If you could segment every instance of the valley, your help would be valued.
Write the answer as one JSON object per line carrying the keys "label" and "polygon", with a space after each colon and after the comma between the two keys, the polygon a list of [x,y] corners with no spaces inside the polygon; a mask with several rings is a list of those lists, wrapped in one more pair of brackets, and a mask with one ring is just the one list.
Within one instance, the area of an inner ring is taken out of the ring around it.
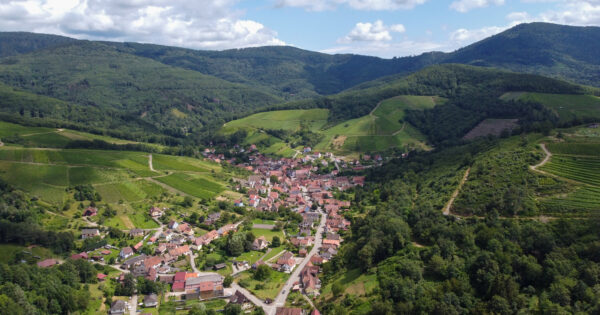
{"label": "valley", "polygon": [[285,46],[272,46],[210,51],[128,42],[92,41],[32,33],[0,33],[0,314],[266,314],[270,315],[345,314],[594,314],[600,311],[600,125],[600,90],[597,77],[599,59],[594,55],[600,28],[531,23],[519,25],[455,51],[387,59],[349,54],[332,55]]}

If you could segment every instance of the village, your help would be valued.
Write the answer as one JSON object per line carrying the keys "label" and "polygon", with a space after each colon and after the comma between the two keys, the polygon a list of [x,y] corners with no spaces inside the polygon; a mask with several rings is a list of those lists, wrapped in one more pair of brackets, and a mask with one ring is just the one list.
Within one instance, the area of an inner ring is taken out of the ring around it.
{"label": "village", "polygon": [[[320,295],[321,283],[319,277],[321,266],[336,255],[343,239],[341,234],[350,228],[350,222],[343,217],[343,212],[351,206],[350,201],[336,199],[333,194],[364,183],[364,176],[338,176],[342,167],[352,167],[331,154],[312,153],[306,148],[302,157],[277,159],[265,156],[257,152],[253,145],[246,150],[248,158],[247,162],[234,165],[250,174],[244,178],[236,178],[234,188],[244,196],[233,202],[235,207],[262,214],[276,214],[284,209],[292,213],[297,218],[297,225],[279,232],[282,237],[272,235],[274,230],[281,229],[282,222],[270,221],[271,224],[251,223],[251,228],[258,236],[252,239],[249,251],[261,256],[246,260],[229,257],[220,262],[197,268],[196,263],[202,257],[210,256],[214,250],[213,243],[227,241],[235,234],[241,233],[244,218],[232,216],[235,222],[220,224],[223,214],[219,212],[211,213],[204,218],[203,226],[219,227],[198,236],[195,223],[187,218],[165,221],[163,217],[166,209],[154,206],[148,207],[148,215],[159,224],[160,228],[151,230],[135,229],[125,231],[136,244],[120,247],[107,244],[99,248],[70,256],[72,260],[82,259],[109,266],[119,271],[118,275],[110,280],[106,274],[98,273],[98,281],[115,281],[122,286],[129,279],[142,279],[146,281],[163,284],[166,289],[162,301],[174,301],[178,305],[188,305],[190,301],[206,301],[221,299],[240,305],[241,309],[247,312],[260,307],[267,314],[307,314],[306,309],[285,306],[290,293],[305,295],[308,301]],[[130,300],[114,300],[107,314],[139,314],[138,307],[146,309],[157,307],[162,298],[153,293],[143,296],[133,295]],[[251,274],[262,272],[267,268],[279,276],[280,282],[270,298],[264,298],[264,294],[253,295],[254,288],[262,288],[264,284],[252,284],[255,278],[249,278]],[[103,238],[107,231],[99,227],[82,229],[81,236],[82,240]],[[214,149],[205,149],[204,158],[219,162],[224,160],[222,155],[214,154]],[[98,209],[89,206],[82,215],[88,218],[98,215]],[[58,263],[54,258],[38,262],[39,267],[48,267]],[[335,166],[328,172],[323,172],[322,167]],[[314,307],[311,314],[320,314]]]}

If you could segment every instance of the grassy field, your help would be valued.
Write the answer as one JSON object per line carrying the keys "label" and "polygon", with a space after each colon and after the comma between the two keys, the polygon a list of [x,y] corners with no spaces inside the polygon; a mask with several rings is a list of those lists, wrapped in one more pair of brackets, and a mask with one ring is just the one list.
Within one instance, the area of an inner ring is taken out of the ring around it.
{"label": "grassy field", "polygon": [[285,239],[284,235],[282,231],[273,231],[266,229],[254,229],[254,228],[250,231],[257,237],[264,236],[269,242],[272,241],[272,240],[274,236],[278,236],[282,241]]}
{"label": "grassy field", "polygon": [[251,251],[244,253],[234,259],[237,261],[248,261],[250,265],[251,264],[252,264],[259,260],[264,254],[263,252],[257,251]]}
{"label": "grassy field", "polygon": [[509,92],[501,96],[502,99],[507,100],[517,100],[530,101],[540,103],[556,111],[562,121],[569,121],[575,118],[590,117],[600,118],[600,98],[592,95],[580,95],[558,94],[553,94],[521,92]]}
{"label": "grassy field", "polygon": [[311,109],[309,110],[290,110],[274,111],[259,113],[237,120],[229,122],[223,126],[223,132],[227,133],[231,133],[239,129],[281,129],[291,131],[295,131],[300,130],[301,126],[307,126],[312,131],[316,131],[321,129],[326,124],[328,116],[328,109]]}
{"label": "grassy field", "polygon": [[430,108],[445,103],[445,99],[433,96],[413,96],[408,95],[391,98],[383,101],[368,115],[343,122],[327,129],[328,110],[323,109],[272,111],[253,115],[227,123],[221,130],[225,134],[230,134],[241,129],[248,131],[248,135],[245,140],[245,145],[263,143],[265,153],[288,157],[294,155],[296,148],[292,148],[285,142],[258,129],[281,129],[289,131],[295,131],[300,130],[302,126],[307,126],[311,131],[323,135],[322,140],[315,146],[314,150],[325,151],[331,151],[341,154],[350,154],[358,152],[381,151],[394,147],[403,147],[408,146],[421,149],[429,149],[425,144],[426,139],[420,132],[407,123],[403,122],[405,110],[410,109],[416,110]]}
{"label": "grassy field", "polygon": [[[284,285],[286,280],[289,278],[289,274],[281,272],[275,271],[271,271],[269,279],[265,281],[258,281],[252,278],[252,274],[247,271],[246,272],[242,272],[236,280],[240,285],[244,287],[251,292],[256,296],[261,299],[269,298],[274,299],[277,295]],[[261,289],[260,285],[264,286]]]}
{"label": "grassy field", "polygon": [[[366,273],[362,273],[360,269],[354,269],[345,273],[343,277],[337,281],[343,285],[345,289],[345,294],[352,294],[358,296],[364,296],[372,292],[377,286],[377,275],[374,273],[370,274]],[[329,284],[322,288],[322,297],[326,299],[333,297],[331,291],[331,287],[333,283],[329,283]]]}

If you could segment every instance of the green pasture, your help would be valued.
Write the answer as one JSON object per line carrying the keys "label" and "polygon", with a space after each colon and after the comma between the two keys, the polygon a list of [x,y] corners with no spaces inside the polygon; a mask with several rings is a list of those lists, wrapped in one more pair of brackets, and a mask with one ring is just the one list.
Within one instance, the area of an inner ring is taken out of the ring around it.
{"label": "green pasture", "polygon": [[216,195],[225,189],[225,187],[207,176],[201,176],[193,174],[176,173],[163,177],[158,177],[155,179],[178,190],[195,197],[207,199]]}
{"label": "green pasture", "polygon": [[247,117],[229,122],[222,129],[225,134],[232,133],[239,129],[281,129],[291,131],[301,130],[301,126],[306,126],[312,131],[317,131],[323,127],[327,122],[328,115],[329,113],[327,109],[310,109],[308,110],[287,110],[264,112],[251,115]]}
{"label": "green pasture", "polygon": [[591,117],[600,119],[600,98],[592,95],[557,94],[522,92],[509,92],[501,96],[502,99],[507,100],[519,100],[540,103],[555,111],[559,116],[562,121],[569,121],[576,118]]}

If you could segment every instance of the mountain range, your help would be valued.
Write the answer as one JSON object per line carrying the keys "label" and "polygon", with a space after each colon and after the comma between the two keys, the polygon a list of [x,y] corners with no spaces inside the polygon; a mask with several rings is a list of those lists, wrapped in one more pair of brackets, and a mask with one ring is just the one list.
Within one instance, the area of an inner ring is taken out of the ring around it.
{"label": "mountain range", "polygon": [[[416,56],[389,59],[349,54],[331,55],[289,47],[263,47],[216,51],[204,51],[148,44],[78,40],[61,36],[27,33],[0,33],[0,94],[5,101],[1,103],[3,112],[28,118],[51,118],[98,130],[106,130],[126,136],[154,133],[173,138],[183,138],[208,132],[226,121],[244,116],[251,112],[291,101],[313,99],[355,88],[387,85],[392,81],[432,65],[456,63],[541,75],[587,85],[599,86],[600,60],[600,28],[567,26],[543,23],[520,24],[506,31],[450,53],[432,52]],[[30,101],[19,102],[24,97]]]}

